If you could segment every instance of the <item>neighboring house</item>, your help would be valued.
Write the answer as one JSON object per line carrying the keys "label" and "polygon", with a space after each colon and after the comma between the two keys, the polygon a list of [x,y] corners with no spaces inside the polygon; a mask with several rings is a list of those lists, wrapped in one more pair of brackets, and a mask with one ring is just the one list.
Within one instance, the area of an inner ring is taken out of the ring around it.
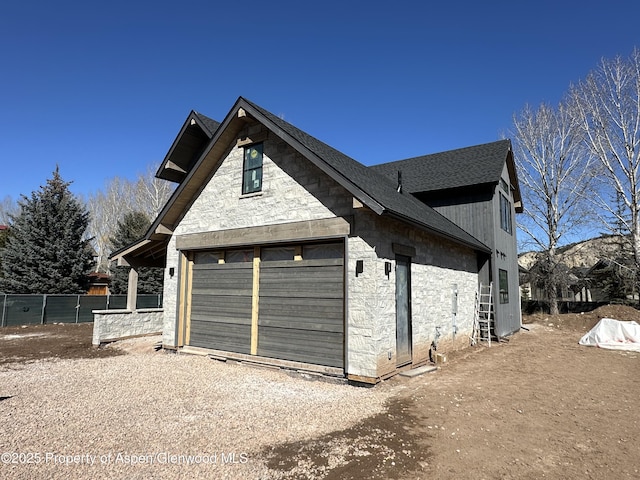
{"label": "neighboring house", "polygon": [[[634,274],[633,261],[631,257],[622,255],[614,257],[602,252],[606,257],[599,258],[590,254],[588,258],[594,264],[569,267],[565,262],[559,263],[557,269],[557,300],[563,302],[596,302],[594,303],[632,301],[637,298],[633,283]],[[528,300],[542,302],[548,302],[544,287],[545,270],[541,262],[528,260],[529,268],[521,266],[520,287],[528,293],[522,297]],[[564,257],[564,261],[571,261],[571,258]],[[585,243],[593,241],[588,239]]]}
{"label": "neighboring house", "polygon": [[[589,269],[582,267],[577,267],[569,268],[565,263],[559,263],[557,269],[558,283],[556,287],[557,291],[557,300],[563,302],[583,302],[600,301],[592,297],[594,292],[586,275]],[[528,269],[520,266],[520,288],[527,291],[527,295],[522,295],[526,300],[547,302],[548,300],[545,292],[543,279],[545,275],[543,268],[540,263],[536,262]]]}
{"label": "neighboring house", "polygon": [[[496,283],[496,334],[505,335],[520,329],[514,213],[521,205],[509,141],[444,153],[441,162],[450,162],[449,174],[442,168],[443,188],[419,184],[419,177],[432,176],[435,166],[422,169],[419,158],[370,169],[242,97],[238,99],[221,124],[193,111],[189,115],[156,175],[180,184],[143,239],[111,255],[121,263],[131,265],[129,306],[135,305],[135,268],[142,266],[165,266],[162,339],[164,348],[265,363],[347,377],[351,381],[375,383],[400,371],[428,363],[435,347],[441,352],[470,345],[479,281]],[[448,177],[466,177],[464,184],[456,185]],[[403,171],[400,185],[396,170]]]}
{"label": "neighboring house", "polygon": [[89,279],[89,287],[87,293],[89,295],[109,295],[109,291],[110,277],[108,274],[99,272],[92,272],[88,275]]}
{"label": "neighboring house", "polygon": [[[558,281],[557,290],[557,299],[564,302],[592,302],[596,303],[633,301],[637,296],[634,289],[634,267],[633,257],[629,250],[629,237],[617,235],[601,235],[601,236],[562,246],[557,249],[558,265],[556,272]],[[522,297],[528,300],[543,302],[547,301],[543,280],[547,274],[544,266],[542,253],[530,251],[520,255],[519,262],[522,273],[520,280],[521,287],[526,294]]]}

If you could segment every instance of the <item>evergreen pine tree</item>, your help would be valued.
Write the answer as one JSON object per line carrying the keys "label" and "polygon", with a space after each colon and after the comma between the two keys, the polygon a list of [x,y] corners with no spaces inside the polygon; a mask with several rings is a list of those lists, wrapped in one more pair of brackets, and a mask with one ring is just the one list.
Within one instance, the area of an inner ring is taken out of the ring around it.
{"label": "evergreen pine tree", "polygon": [[[110,241],[113,251],[116,251],[122,248],[130,245],[143,237],[151,223],[147,215],[139,211],[134,211],[126,214],[121,221],[118,221],[116,230]],[[157,294],[162,293],[164,269],[160,268],[150,267],[141,267],[137,269],[138,271],[138,286],[137,290],[139,294]],[[111,293],[118,294],[126,294],[128,287],[128,278],[130,267],[123,266],[112,269],[110,289]]]}
{"label": "evergreen pine tree", "polygon": [[11,218],[10,233],[6,239],[6,244],[2,252],[2,278],[0,278],[0,291],[7,293],[32,294],[80,294],[86,292],[88,285],[88,275],[91,271],[94,263],[89,239],[84,238],[89,220],[89,214],[83,206],[68,189],[70,182],[65,182],[61,177],[57,166],[51,179],[37,191],[32,192],[30,199],[24,195],[19,203],[20,212]]}
{"label": "evergreen pine tree", "polygon": [[3,276],[2,265],[2,253],[6,245],[9,232],[5,225],[1,225],[2,229],[0,229],[0,280]]}

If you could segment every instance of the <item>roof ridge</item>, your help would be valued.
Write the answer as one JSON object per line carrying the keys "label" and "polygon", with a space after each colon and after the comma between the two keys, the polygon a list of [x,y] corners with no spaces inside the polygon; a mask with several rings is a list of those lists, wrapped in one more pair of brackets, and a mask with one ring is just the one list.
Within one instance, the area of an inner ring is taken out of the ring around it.
{"label": "roof ridge", "polygon": [[399,193],[396,187],[395,180],[365,165],[295,126],[265,109],[241,97],[245,102],[274,124],[303,145],[308,151],[317,157],[344,179],[368,196],[383,208],[376,213],[382,214],[384,210],[407,221],[419,224],[433,231],[482,250],[487,249],[486,245],[466,231],[431,207],[423,203],[412,195]]}

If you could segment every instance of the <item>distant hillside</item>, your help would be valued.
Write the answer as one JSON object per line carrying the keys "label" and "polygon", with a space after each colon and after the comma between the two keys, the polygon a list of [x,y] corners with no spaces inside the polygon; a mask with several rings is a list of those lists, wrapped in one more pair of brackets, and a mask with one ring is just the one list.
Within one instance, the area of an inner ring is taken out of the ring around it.
{"label": "distant hillside", "polygon": [[[620,247],[621,237],[608,235],[565,246],[558,249],[558,254],[562,256],[562,262],[570,269],[575,267],[582,268],[589,268],[596,264],[600,259],[610,257],[616,257]],[[521,267],[528,269],[535,263],[539,252],[527,252],[520,255],[518,261]]]}

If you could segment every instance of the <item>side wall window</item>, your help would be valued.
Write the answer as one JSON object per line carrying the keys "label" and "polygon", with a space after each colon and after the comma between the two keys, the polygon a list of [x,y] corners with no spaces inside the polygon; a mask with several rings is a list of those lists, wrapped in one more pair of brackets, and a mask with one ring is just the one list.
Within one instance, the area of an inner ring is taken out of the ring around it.
{"label": "side wall window", "polygon": [[258,192],[262,190],[263,149],[263,144],[256,144],[245,147],[244,152],[243,181],[242,194]]}
{"label": "side wall window", "polygon": [[508,233],[512,235],[512,226],[511,205],[508,199],[500,192],[500,216],[501,228]]}
{"label": "side wall window", "polygon": [[508,275],[508,271],[500,269],[499,272],[499,300],[501,304],[509,303],[509,296]]}

